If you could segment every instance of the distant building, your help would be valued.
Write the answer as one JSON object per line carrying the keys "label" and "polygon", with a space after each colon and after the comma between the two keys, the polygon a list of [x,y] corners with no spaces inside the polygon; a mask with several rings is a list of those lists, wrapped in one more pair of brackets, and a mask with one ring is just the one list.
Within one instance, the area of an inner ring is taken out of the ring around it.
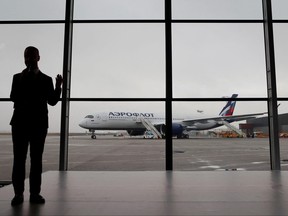
{"label": "distant building", "polygon": [[[241,129],[244,133],[248,134],[246,135],[253,134],[254,132],[258,132],[260,131],[264,133],[265,134],[269,134],[268,119],[267,115],[266,117],[257,118],[248,120],[246,122],[248,123],[244,124],[239,124],[239,129]],[[285,114],[280,114],[278,115],[279,127],[279,132],[282,133],[288,133],[288,113],[283,113]]]}

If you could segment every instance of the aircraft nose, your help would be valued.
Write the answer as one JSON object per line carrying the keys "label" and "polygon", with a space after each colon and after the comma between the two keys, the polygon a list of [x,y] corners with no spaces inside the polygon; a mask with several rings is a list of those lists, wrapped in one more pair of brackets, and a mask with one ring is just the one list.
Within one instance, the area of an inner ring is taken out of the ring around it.
{"label": "aircraft nose", "polygon": [[80,127],[85,128],[87,124],[85,119],[83,120],[79,123],[79,125]]}

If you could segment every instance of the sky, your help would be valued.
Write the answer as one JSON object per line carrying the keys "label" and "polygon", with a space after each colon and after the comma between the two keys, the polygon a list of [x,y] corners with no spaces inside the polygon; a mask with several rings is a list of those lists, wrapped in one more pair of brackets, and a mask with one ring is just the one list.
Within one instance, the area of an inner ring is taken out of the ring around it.
{"label": "sky", "polygon": [[[165,97],[165,29],[163,23],[141,24],[74,24],[72,67],[72,80],[71,97],[91,97],[95,98],[116,97],[136,97],[161,98]],[[172,27],[173,49],[173,97],[178,98],[201,97],[214,98],[228,97],[237,92],[240,97],[267,97],[266,84],[263,27],[262,23],[254,24],[188,24],[174,23]],[[27,46],[32,45],[39,48],[41,58],[39,64],[41,71],[54,78],[58,73],[62,75],[64,24],[45,24],[19,25],[12,25],[0,25],[1,36],[0,45],[0,60],[1,74],[0,97],[9,98],[13,74],[20,72],[24,69],[23,51]],[[74,18],[79,20],[94,19],[164,19],[164,0],[75,0]],[[173,8],[173,19],[262,19],[261,0],[173,0],[172,4]],[[65,0],[0,0],[0,20],[63,20],[65,15]],[[79,132],[84,131],[77,125],[85,115],[100,111],[147,111],[164,112],[165,106],[163,102],[143,103],[87,102],[71,102],[70,132]],[[274,25],[275,53],[278,93],[278,97],[287,97],[288,93],[287,84],[288,78],[287,69],[288,45],[286,41],[288,37],[288,24],[279,23]],[[178,102],[172,104],[175,115],[182,114],[188,116],[199,115],[196,110],[203,110],[203,115],[217,115],[226,102],[196,102],[190,103]],[[262,112],[267,110],[265,102],[238,102],[236,107],[235,114]],[[1,102],[1,117],[0,132],[10,131],[9,123],[13,110],[13,104],[9,102]],[[274,19],[288,19],[288,0],[273,0]],[[49,108],[50,116],[50,132],[58,132],[60,128],[60,117],[61,103]],[[278,113],[287,113],[288,102],[281,102]]]}

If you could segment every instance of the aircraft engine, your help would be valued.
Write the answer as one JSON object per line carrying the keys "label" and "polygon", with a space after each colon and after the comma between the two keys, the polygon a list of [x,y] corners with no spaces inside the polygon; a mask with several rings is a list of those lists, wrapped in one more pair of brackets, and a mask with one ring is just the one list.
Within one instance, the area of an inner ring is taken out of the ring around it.
{"label": "aircraft engine", "polygon": [[[172,124],[172,136],[182,137],[182,135],[184,130],[182,125],[181,124],[173,123]],[[164,135],[165,135],[166,127],[166,125],[164,124],[160,126],[160,133]]]}

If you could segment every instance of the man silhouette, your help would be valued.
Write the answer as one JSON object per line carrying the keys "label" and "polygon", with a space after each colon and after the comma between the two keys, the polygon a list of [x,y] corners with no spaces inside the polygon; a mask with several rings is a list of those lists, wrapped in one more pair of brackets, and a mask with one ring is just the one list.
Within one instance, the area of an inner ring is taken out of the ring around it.
{"label": "man silhouette", "polygon": [[42,163],[42,158],[48,126],[48,109],[47,104],[52,106],[56,105],[60,98],[61,92],[61,87],[63,79],[61,75],[57,75],[56,80],[56,88],[54,89],[52,78],[39,71],[38,64],[40,57],[38,49],[32,46],[30,46],[25,49],[24,54],[25,65],[28,66],[22,72],[14,75],[10,97],[14,104],[14,112],[10,124],[12,128],[13,152],[14,156],[12,176],[12,181],[15,195],[11,202],[12,207],[13,206],[21,204],[24,200],[23,196],[24,190],[25,170],[25,166],[28,148],[30,145],[30,173],[29,177],[30,189],[30,202],[33,203],[41,204],[45,203],[45,199],[40,195],[41,187]]}

